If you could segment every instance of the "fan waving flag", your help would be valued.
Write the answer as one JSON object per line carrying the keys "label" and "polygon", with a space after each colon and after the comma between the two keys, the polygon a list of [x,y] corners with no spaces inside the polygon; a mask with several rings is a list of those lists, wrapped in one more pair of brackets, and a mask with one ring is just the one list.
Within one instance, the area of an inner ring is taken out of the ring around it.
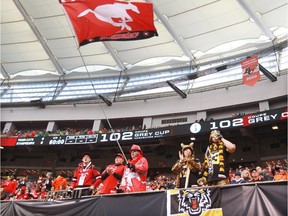
{"label": "fan waving flag", "polygon": [[60,1],[69,17],[72,24],[80,46],[90,43],[99,41],[122,40],[136,40],[150,38],[158,35],[157,31],[154,25],[153,14],[153,7],[152,3],[142,2],[125,2],[110,0],[60,0]]}

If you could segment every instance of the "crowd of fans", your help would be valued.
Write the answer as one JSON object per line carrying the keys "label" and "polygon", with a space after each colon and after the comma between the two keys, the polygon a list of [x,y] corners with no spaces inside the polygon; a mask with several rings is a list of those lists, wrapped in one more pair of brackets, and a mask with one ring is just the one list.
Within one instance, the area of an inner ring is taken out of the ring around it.
{"label": "crowd of fans", "polygon": [[231,172],[230,176],[231,184],[236,184],[247,183],[263,181],[275,181],[288,180],[288,174],[286,169],[288,169],[283,166],[284,165],[278,164],[277,165],[273,167],[269,165],[268,167],[262,169],[259,165],[255,168],[250,169],[247,167],[243,170],[241,166],[235,173]]}
{"label": "crowd of fans", "polygon": [[[6,177],[1,176],[1,200],[18,200],[41,199],[46,199],[49,191],[54,191],[69,190],[71,183],[71,178],[67,178],[65,175],[65,172],[61,171],[57,176],[53,176],[53,172],[48,172],[38,177],[38,179],[33,181],[26,176],[18,178],[14,173]],[[287,165],[283,165],[283,163],[277,163],[276,165],[263,168],[259,166],[255,167],[249,169],[248,167],[242,168],[241,166],[235,170],[230,169],[230,180],[231,184],[242,184],[255,182],[274,181],[282,181],[288,180]],[[147,184],[147,191],[155,191],[171,189],[175,189],[175,183],[176,177],[172,174],[159,174],[152,179],[148,177]]]}
{"label": "crowd of fans", "polygon": [[45,129],[41,130],[17,130],[11,131],[4,133],[0,134],[3,136],[10,137],[23,137],[27,138],[38,137],[59,136],[66,135],[86,135],[98,133],[104,133],[108,131],[106,128],[103,129],[99,131],[94,131],[90,129],[77,129],[68,128],[64,129],[58,130],[52,132],[50,131],[46,131]]}
{"label": "crowd of fans", "polygon": [[[21,130],[16,130],[5,132],[1,132],[1,136],[4,137],[23,137],[27,138],[38,137],[59,136],[66,135],[88,135],[100,133],[111,133],[112,131],[112,130],[105,128],[101,129],[97,131],[93,131],[92,129],[80,129],[66,128],[64,129],[60,129],[50,132],[52,131],[46,131],[46,129],[40,130],[37,129],[33,130],[27,130],[29,129]],[[137,130],[143,130],[142,126],[130,126],[132,127],[117,128],[113,130],[115,132],[121,132]]]}

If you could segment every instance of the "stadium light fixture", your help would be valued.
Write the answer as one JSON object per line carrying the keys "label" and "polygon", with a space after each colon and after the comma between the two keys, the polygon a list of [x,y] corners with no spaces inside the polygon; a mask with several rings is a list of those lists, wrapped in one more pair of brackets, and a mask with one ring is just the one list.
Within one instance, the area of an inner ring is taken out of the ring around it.
{"label": "stadium light fixture", "polygon": [[101,95],[98,96],[102,99],[102,101],[106,103],[107,106],[111,106],[112,104],[113,103],[106,98]]}
{"label": "stadium light fixture", "polygon": [[43,103],[42,98],[39,99],[33,100],[30,101],[30,102],[32,106],[37,106],[41,109],[44,109],[46,106],[44,102]]}
{"label": "stadium light fixture", "polygon": [[169,81],[166,81],[171,88],[183,98],[187,98],[187,94],[182,91],[177,87]]}
{"label": "stadium light fixture", "polygon": [[259,68],[261,72],[273,82],[277,81],[277,77],[276,77],[264,67],[260,64],[259,63]]}

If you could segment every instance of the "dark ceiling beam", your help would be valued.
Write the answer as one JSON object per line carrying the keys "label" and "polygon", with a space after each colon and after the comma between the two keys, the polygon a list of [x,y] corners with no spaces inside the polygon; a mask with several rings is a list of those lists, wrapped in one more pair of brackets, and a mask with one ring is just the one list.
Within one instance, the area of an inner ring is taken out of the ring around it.
{"label": "dark ceiling beam", "polygon": [[182,91],[176,86],[169,81],[166,81],[171,88],[178,94],[183,98],[187,98],[187,94]]}
{"label": "dark ceiling beam", "polygon": [[32,100],[30,101],[31,105],[32,106],[36,106],[40,108],[40,109],[44,109],[46,106],[44,102],[43,103],[42,98],[34,100]]}
{"label": "dark ceiling beam", "polygon": [[262,73],[273,82],[277,81],[277,77],[275,76],[264,67],[260,64],[259,63],[259,68]]}
{"label": "dark ceiling beam", "polygon": [[99,96],[99,99],[100,97],[102,101],[106,103],[105,104],[108,106],[111,106],[112,104],[113,103],[106,98],[101,95],[97,95]]}

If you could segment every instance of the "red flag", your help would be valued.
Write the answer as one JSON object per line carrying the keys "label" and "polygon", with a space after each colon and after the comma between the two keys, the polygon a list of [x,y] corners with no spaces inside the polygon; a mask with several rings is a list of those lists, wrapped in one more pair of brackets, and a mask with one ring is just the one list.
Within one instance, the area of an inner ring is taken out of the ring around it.
{"label": "red flag", "polygon": [[243,74],[243,83],[247,85],[251,86],[255,85],[260,78],[259,66],[258,62],[258,58],[257,56],[253,56],[253,57],[245,59],[246,60],[241,61],[241,63]]}
{"label": "red flag", "polygon": [[66,11],[74,28],[75,33],[78,39],[80,46],[93,42],[115,40],[136,40],[149,38],[158,35],[157,31],[154,25],[153,14],[153,7],[152,3],[142,2],[124,2],[112,0],[60,0]]}

